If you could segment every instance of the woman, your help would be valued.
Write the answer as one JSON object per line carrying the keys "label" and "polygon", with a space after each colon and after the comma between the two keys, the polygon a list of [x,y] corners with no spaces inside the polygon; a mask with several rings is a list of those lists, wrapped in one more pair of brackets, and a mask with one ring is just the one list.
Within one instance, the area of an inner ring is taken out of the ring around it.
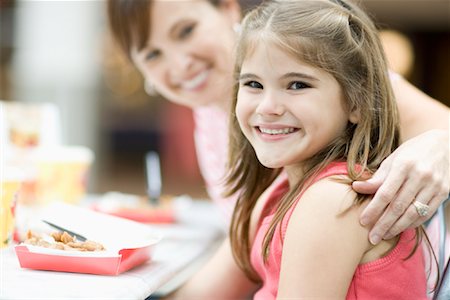
{"label": "woman", "polygon": [[[118,43],[144,76],[148,86],[152,86],[163,96],[173,102],[193,108],[196,125],[195,139],[199,163],[210,195],[230,216],[235,201],[222,197],[223,179],[227,154],[228,115],[232,96],[233,76],[233,49],[241,18],[241,8],[237,0],[202,0],[182,1],[160,0],[109,0],[108,11],[111,30]],[[384,238],[389,238],[409,227],[415,227],[427,220],[449,193],[448,108],[419,91],[394,73],[391,79],[400,112],[401,132],[404,142],[394,153],[387,158],[370,180],[354,182],[353,187],[359,193],[375,194],[374,198],[361,215],[361,224],[373,226],[368,237],[376,245]]]}

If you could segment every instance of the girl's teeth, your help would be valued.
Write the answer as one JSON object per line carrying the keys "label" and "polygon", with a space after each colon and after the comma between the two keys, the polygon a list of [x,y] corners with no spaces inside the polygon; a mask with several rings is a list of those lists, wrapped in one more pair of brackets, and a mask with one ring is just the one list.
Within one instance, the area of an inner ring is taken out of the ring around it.
{"label": "girl's teeth", "polygon": [[294,132],[294,128],[290,128],[276,129],[272,129],[260,128],[260,131],[263,133],[273,135],[282,134],[286,134]]}
{"label": "girl's teeth", "polygon": [[188,90],[197,88],[200,84],[202,84],[207,77],[209,72],[208,71],[204,71],[192,79],[188,81],[183,82],[182,86],[184,89],[188,89]]}

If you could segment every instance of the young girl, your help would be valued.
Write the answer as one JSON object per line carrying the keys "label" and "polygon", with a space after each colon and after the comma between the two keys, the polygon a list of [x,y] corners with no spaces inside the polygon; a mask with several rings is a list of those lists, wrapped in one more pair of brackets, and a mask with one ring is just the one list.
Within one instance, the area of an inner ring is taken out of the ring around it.
{"label": "young girl", "polygon": [[[222,209],[230,220],[235,198],[223,198],[228,139],[228,116],[231,106],[233,74],[233,51],[242,13],[238,0],[108,0],[108,13],[111,30],[118,43],[150,84],[163,96],[170,101],[193,108],[195,124],[195,142],[200,169],[210,196]],[[370,194],[377,192],[363,215],[363,223],[372,227],[370,239],[375,244],[387,233],[396,234],[409,227],[417,226],[429,218],[448,193],[449,180],[448,163],[448,108],[418,90],[399,76],[392,76],[392,80],[402,121],[401,127],[404,143],[384,162],[373,178],[366,182],[355,182],[354,187],[357,191]],[[419,216],[412,204],[414,198],[430,206],[429,216]],[[242,2],[259,2],[247,0]]]}
{"label": "young girl", "polygon": [[[293,1],[272,1],[249,14],[244,20],[242,33],[238,44],[236,70],[238,78],[238,90],[231,122],[230,181],[233,192],[240,191],[231,225],[231,248],[224,247],[205,269],[177,293],[181,298],[232,299],[244,297],[255,287],[243,278],[234,264],[238,265],[248,278],[261,284],[253,299],[426,299],[426,280],[422,249],[419,245],[422,231],[410,229],[375,246],[367,240],[367,229],[360,225],[357,218],[368,202],[366,196],[356,194],[351,188],[351,182],[370,176],[399,144],[399,120],[382,48],[374,24],[359,8],[349,2],[340,0],[297,0]],[[283,169],[286,177],[280,178],[279,173]],[[230,259],[230,251],[236,260]]]}

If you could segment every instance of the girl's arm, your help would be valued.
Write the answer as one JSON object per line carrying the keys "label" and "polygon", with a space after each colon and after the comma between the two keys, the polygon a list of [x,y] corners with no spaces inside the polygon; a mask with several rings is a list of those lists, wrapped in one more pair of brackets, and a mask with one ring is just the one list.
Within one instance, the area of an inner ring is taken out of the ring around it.
{"label": "girl's arm", "polygon": [[250,281],[236,264],[232,256],[229,239],[226,239],[222,245],[210,261],[192,278],[183,286],[173,294],[169,295],[167,299],[237,299],[247,299],[256,289],[256,284]]}
{"label": "girl's arm", "polygon": [[[370,234],[370,239],[375,245],[383,238],[389,238],[410,227],[416,227],[431,217],[438,207],[447,197],[450,189],[449,162],[449,132],[450,112],[449,108],[428,96],[400,77],[393,80],[393,86],[400,113],[402,137],[405,141],[392,155],[385,160],[372,178],[366,181],[357,181],[352,185],[356,192],[368,194],[375,194],[373,199],[361,216],[361,222],[365,225],[373,225]],[[415,199],[430,206],[430,214],[426,217],[419,217],[412,203]]]}
{"label": "girl's arm", "polygon": [[371,246],[367,238],[368,230],[361,226],[358,221],[359,213],[363,210],[361,206],[352,206],[355,193],[346,185],[334,182],[329,179],[325,179],[318,182],[308,189],[298,203],[289,221],[283,247],[278,297],[280,299],[345,299],[353,275],[365,252]]}

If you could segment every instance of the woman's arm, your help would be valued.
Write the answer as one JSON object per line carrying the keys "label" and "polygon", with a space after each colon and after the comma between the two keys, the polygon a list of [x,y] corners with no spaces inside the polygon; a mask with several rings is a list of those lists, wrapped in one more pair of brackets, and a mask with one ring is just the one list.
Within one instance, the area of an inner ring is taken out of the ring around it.
{"label": "woman's arm", "polygon": [[[353,187],[356,192],[367,194],[375,194],[373,199],[361,215],[361,224],[372,226],[369,237],[372,243],[376,244],[383,238],[389,238],[410,227],[416,227],[431,217],[441,202],[447,198],[450,189],[449,164],[449,132],[450,112],[449,108],[428,96],[400,77],[392,81],[400,113],[402,138],[406,141],[389,157],[385,160],[372,178],[366,181],[360,181],[354,182]],[[425,217],[420,217],[412,204],[415,200],[430,206],[430,213]]]}
{"label": "woman's arm", "polygon": [[360,225],[358,221],[362,206],[352,206],[355,195],[347,185],[326,179],[318,182],[308,189],[298,203],[289,221],[283,246],[282,259],[278,295],[279,299],[345,299],[354,273],[364,254],[371,246],[367,238],[368,230]]}
{"label": "woman's arm", "polygon": [[401,128],[401,135],[403,140],[405,141],[417,136],[420,134],[433,129],[442,129],[448,132],[449,130],[449,122],[450,110],[447,106],[432,98],[418,89],[400,76],[396,79],[392,83],[400,114]]}
{"label": "woman's arm", "polygon": [[173,294],[169,295],[168,299],[230,299],[247,299],[256,289],[256,284],[250,281],[236,264],[232,255],[229,239],[226,239],[222,245],[210,261],[192,278],[183,286]]}

